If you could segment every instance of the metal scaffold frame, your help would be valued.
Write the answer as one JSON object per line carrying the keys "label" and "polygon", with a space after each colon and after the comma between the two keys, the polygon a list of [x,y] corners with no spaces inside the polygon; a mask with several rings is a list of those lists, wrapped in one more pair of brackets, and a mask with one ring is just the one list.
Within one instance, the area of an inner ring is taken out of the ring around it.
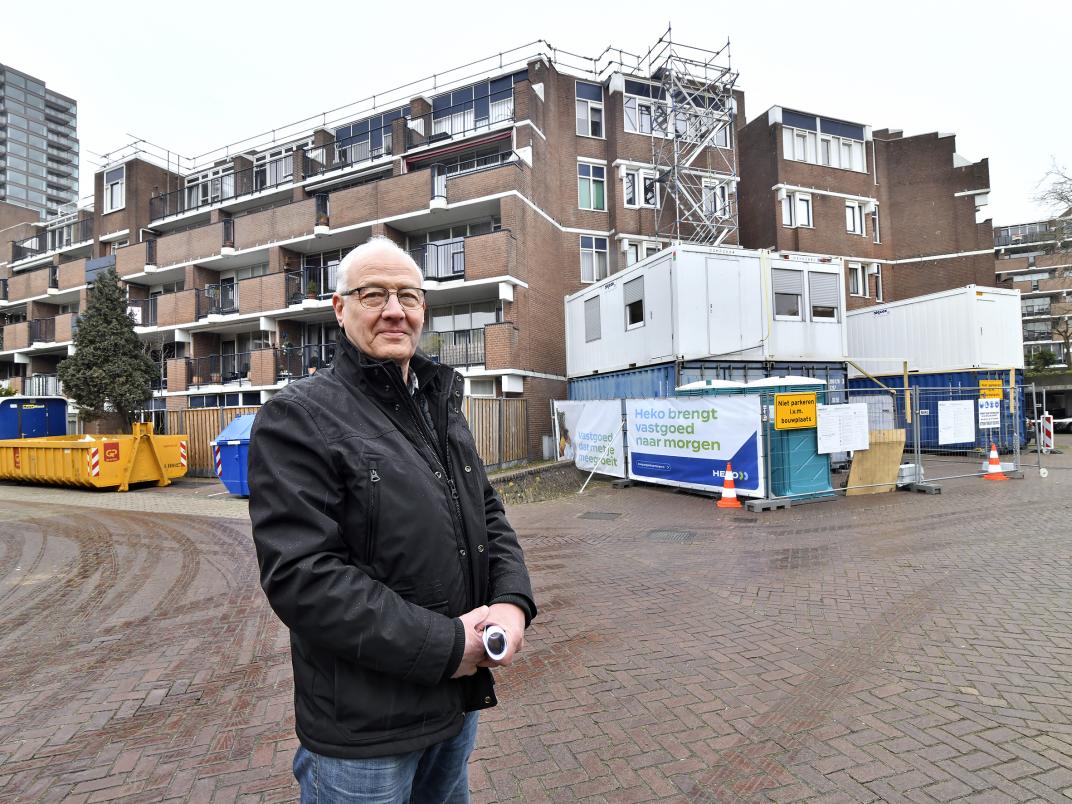
{"label": "metal scaffold frame", "polygon": [[[653,67],[651,77],[660,81],[662,102],[655,105],[652,123],[652,159],[664,197],[656,212],[656,234],[661,238],[716,247],[738,229],[738,213],[736,200],[737,166],[733,127],[737,115],[733,91],[738,74],[731,69],[729,40],[718,52],[673,43],[670,28],[650,51],[646,61]],[[725,147],[716,144],[724,132]]]}

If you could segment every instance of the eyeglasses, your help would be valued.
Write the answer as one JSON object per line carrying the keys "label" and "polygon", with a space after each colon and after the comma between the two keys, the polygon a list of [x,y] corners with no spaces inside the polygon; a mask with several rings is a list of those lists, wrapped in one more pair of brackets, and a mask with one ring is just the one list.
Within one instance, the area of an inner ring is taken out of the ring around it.
{"label": "eyeglasses", "polygon": [[396,290],[389,290],[383,287],[367,286],[352,289],[338,295],[342,296],[355,295],[360,304],[367,309],[381,309],[387,305],[392,294],[396,296],[398,302],[404,309],[411,310],[420,308],[424,303],[425,298],[423,290],[418,288],[400,288]]}

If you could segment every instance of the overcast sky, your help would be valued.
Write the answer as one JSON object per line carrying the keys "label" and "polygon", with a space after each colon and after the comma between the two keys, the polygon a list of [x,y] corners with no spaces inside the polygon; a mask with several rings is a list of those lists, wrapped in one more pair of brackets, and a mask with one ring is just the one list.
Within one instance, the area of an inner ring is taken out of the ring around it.
{"label": "overcast sky", "polygon": [[52,89],[78,100],[83,195],[90,193],[95,154],[116,150],[135,136],[191,156],[540,38],[563,50],[595,57],[609,45],[642,54],[672,24],[674,40],[715,50],[730,39],[733,65],[745,94],[749,121],[776,104],[911,134],[939,131],[957,134],[957,151],[970,160],[990,158],[991,191],[989,212],[996,225],[1035,220],[1051,214],[1033,200],[1052,163],[1072,167],[1067,63],[1072,2],[956,2],[907,0],[879,5],[857,2],[703,2],[641,2],[621,0],[612,3],[547,0],[531,4],[401,3],[184,2],[169,5],[139,2],[15,2],[7,4],[0,61],[42,79]]}

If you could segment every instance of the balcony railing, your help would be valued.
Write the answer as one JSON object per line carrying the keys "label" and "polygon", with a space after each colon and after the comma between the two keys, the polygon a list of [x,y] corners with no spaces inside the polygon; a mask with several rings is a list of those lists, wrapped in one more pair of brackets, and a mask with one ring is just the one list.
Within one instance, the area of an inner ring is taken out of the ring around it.
{"label": "balcony railing", "polygon": [[484,328],[447,332],[426,332],[422,334],[420,349],[433,360],[452,367],[462,367],[485,364],[485,351]]}
{"label": "balcony railing", "polygon": [[155,391],[163,390],[167,390],[167,360],[153,362],[156,369],[151,384],[151,389]]}
{"label": "balcony railing", "polygon": [[63,394],[63,386],[56,374],[35,374],[28,378],[24,392],[28,396],[59,396]]}
{"label": "balcony railing", "polygon": [[1048,315],[1051,310],[1051,306],[1047,304],[1042,305],[1028,305],[1022,306],[1022,315],[1026,316],[1043,315]]}
{"label": "balcony railing", "polygon": [[199,358],[188,358],[189,372],[188,377],[190,386],[241,384],[249,384],[249,379],[251,356],[250,351],[241,353],[215,354]]}
{"label": "balcony railing", "polygon": [[312,177],[336,170],[363,164],[393,154],[392,131],[391,125],[385,125],[367,132],[361,132],[359,140],[342,146],[335,142],[310,148],[305,151],[304,173],[306,177]]}
{"label": "balcony railing", "polygon": [[306,267],[300,271],[288,272],[286,279],[286,298],[288,305],[300,304],[303,299],[329,299],[332,295],[336,284],[337,274],[337,264],[325,267],[315,268]]}
{"label": "balcony railing", "polygon": [[127,302],[127,311],[136,326],[155,326],[157,323],[157,298],[154,297],[146,299],[129,299]]}
{"label": "balcony railing", "polygon": [[293,179],[293,154],[288,154],[269,161],[256,163],[251,167],[234,171],[193,183],[189,183],[181,189],[158,195],[150,199],[150,220],[156,220],[204,208],[292,183]]}
{"label": "balcony railing", "polygon": [[1052,332],[1026,331],[1022,334],[1025,341],[1049,341],[1054,340]]}
{"label": "balcony railing", "polygon": [[8,280],[8,278],[0,279],[0,300],[5,301],[9,301]]}
{"label": "balcony railing", "polygon": [[325,344],[310,344],[303,346],[286,346],[276,349],[277,378],[280,382],[303,377],[314,373],[319,369],[330,366],[334,359],[336,346],[333,342]]}
{"label": "balcony railing", "polygon": [[440,280],[460,279],[464,277],[465,269],[464,238],[459,238],[448,241],[426,244],[410,250],[410,255],[421,269],[425,279]]}
{"label": "balcony railing", "polygon": [[514,120],[513,90],[505,90],[485,97],[441,108],[428,113],[408,117],[406,127],[406,149],[410,149],[459,136],[465,136],[485,131],[498,124]]}
{"label": "balcony railing", "polygon": [[42,231],[30,238],[12,242],[12,260],[17,261],[34,257],[49,252],[64,249],[93,239],[93,218],[84,219]]}
{"label": "balcony railing", "polygon": [[59,289],[59,266],[55,265],[50,265],[48,269],[48,285],[49,289]]}
{"label": "balcony railing", "polygon": [[208,285],[202,289],[198,289],[196,300],[196,310],[198,319],[211,315],[223,315],[237,313],[239,309],[239,298],[238,283],[222,283]]}
{"label": "balcony railing", "polygon": [[35,319],[31,320],[29,330],[31,343],[46,343],[55,341],[55,318]]}

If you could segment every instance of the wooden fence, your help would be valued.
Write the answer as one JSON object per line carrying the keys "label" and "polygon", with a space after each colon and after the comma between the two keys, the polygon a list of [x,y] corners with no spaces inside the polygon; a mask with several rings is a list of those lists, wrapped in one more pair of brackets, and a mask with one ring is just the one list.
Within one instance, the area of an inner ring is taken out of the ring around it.
{"label": "wooden fence", "polygon": [[[526,402],[522,399],[466,397],[464,412],[477,445],[478,451],[486,466],[493,467],[524,460],[528,458]],[[166,412],[166,432],[172,434],[185,433],[189,435],[188,454],[188,474],[197,477],[215,477],[214,463],[210,442],[238,415],[258,412],[259,406],[221,408],[196,408]]]}
{"label": "wooden fence", "polygon": [[493,467],[524,460],[528,457],[527,434],[527,416],[526,401],[522,399],[466,397],[464,411],[481,457],[487,467]]}
{"label": "wooden fence", "polygon": [[228,423],[239,415],[258,412],[259,406],[212,408],[193,408],[176,411],[167,411],[166,432],[170,434],[188,433],[188,475],[200,477],[215,477],[214,461],[210,444]]}

